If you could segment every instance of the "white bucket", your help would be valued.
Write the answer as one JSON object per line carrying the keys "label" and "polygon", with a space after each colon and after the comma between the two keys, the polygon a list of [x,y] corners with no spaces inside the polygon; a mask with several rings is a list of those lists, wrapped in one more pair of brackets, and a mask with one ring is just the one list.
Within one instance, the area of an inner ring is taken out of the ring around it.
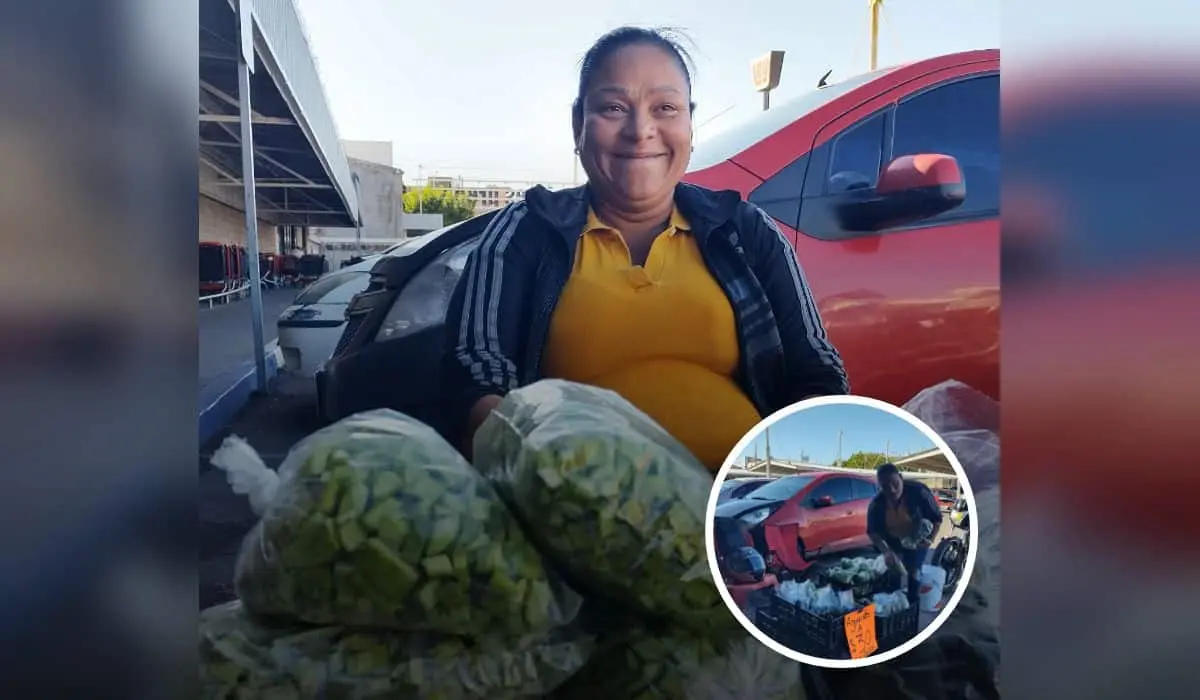
{"label": "white bucket", "polygon": [[942,609],[944,588],[946,580],[946,571],[941,567],[926,565],[921,568],[919,576],[919,601],[920,609],[925,612],[936,612]]}

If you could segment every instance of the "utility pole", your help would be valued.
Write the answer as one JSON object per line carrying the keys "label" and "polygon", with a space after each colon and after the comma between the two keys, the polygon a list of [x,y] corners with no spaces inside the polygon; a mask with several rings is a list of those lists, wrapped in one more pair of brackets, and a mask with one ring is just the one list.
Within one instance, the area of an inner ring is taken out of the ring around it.
{"label": "utility pole", "polygon": [[885,461],[890,461],[890,440],[885,442]]}
{"label": "utility pole", "polygon": [[873,71],[877,69],[878,49],[878,42],[880,11],[883,4],[883,0],[868,0],[869,6],[870,28],[870,49],[869,70]]}
{"label": "utility pole", "polygon": [[842,443],[844,430],[839,429],[838,434],[838,445],[837,452],[836,465],[840,467],[842,466]]}
{"label": "utility pole", "polygon": [[764,429],[765,446],[766,472],[767,477],[770,478],[771,462],[771,455],[769,439],[769,427]]}

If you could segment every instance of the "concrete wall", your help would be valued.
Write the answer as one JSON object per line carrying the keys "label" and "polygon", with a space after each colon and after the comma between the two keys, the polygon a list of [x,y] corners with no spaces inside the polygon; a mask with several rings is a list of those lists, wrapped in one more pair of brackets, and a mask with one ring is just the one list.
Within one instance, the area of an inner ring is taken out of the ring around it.
{"label": "concrete wall", "polygon": [[410,237],[422,235],[439,229],[444,226],[444,214],[415,213],[408,212],[404,214],[405,237]]}
{"label": "concrete wall", "polygon": [[[402,206],[403,184],[401,171],[392,167],[354,158],[348,158],[351,172],[359,176],[359,199],[363,221],[362,238],[399,239],[404,237],[404,214]],[[353,237],[356,231],[352,228],[315,228],[311,230],[315,237]]]}
{"label": "concrete wall", "polygon": [[[242,192],[241,188],[215,185],[218,175],[210,168],[201,162],[200,167],[200,194],[198,207],[199,223],[199,241],[215,242],[245,246],[245,217],[242,200]],[[277,238],[274,225],[259,218],[258,226],[259,250],[264,253],[277,252]]]}

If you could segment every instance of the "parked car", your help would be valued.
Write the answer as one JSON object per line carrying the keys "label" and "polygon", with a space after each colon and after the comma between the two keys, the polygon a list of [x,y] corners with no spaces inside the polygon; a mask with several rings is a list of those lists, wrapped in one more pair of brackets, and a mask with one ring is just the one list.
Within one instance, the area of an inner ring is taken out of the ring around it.
{"label": "parked car", "polygon": [[[277,321],[277,335],[284,362],[281,371],[292,376],[313,380],[319,367],[330,358],[345,327],[345,315],[348,304],[358,294],[366,289],[370,280],[370,273],[380,256],[371,256],[358,263],[324,275],[298,293],[292,304],[282,311]],[[384,251],[383,256],[397,254],[411,241],[404,241]]]}
{"label": "parked car", "polygon": [[952,509],[958,499],[958,495],[954,490],[946,489],[934,489],[933,494],[940,508],[946,510]]}
{"label": "parked car", "polygon": [[397,409],[446,433],[448,427],[439,409],[439,372],[443,348],[444,322],[448,301],[469,256],[477,245],[480,234],[494,215],[495,211],[419,236],[403,249],[403,255],[383,256],[371,270],[369,287],[352,301],[346,312],[347,324],[332,356],[316,377],[319,408],[325,420],[334,420],[364,410],[382,407]]}
{"label": "parked car", "polygon": [[768,570],[775,573],[804,571],[817,558],[825,555],[871,547],[866,531],[866,516],[869,503],[878,490],[872,473],[850,474],[842,472],[813,472],[779,478],[755,490],[745,497],[719,505],[715,512],[714,531],[719,553],[750,544],[766,558]]}
{"label": "parked car", "polygon": [[772,481],[772,479],[766,478],[735,478],[733,479],[727,479],[721,483],[719,490],[718,501],[718,505],[725,502],[742,498],[748,495],[758,488]]}
{"label": "parked car", "polygon": [[[842,353],[855,393],[901,405],[922,389],[953,377],[998,398],[999,296],[999,51],[987,50],[947,55],[870,73],[819,90],[759,114],[745,124],[697,145],[686,180],[706,187],[734,190],[772,215],[796,250],[833,341]],[[446,432],[444,418],[438,414],[437,364],[442,354],[445,307],[465,261],[494,212],[424,236],[428,246],[404,262],[384,260],[372,271],[371,286],[350,305],[346,330],[318,383],[325,418],[333,419],[384,405],[414,415]],[[892,194],[875,187],[897,157],[940,153],[956,160],[965,179],[965,201],[947,210],[941,197],[908,189]]]}

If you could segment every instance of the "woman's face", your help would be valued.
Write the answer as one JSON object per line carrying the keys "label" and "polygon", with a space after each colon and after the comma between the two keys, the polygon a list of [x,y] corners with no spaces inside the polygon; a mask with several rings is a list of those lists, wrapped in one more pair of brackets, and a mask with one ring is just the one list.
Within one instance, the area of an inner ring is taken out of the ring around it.
{"label": "woman's face", "polygon": [[601,195],[621,199],[621,206],[635,208],[640,204],[654,204],[671,195],[687,168],[692,145],[692,130],[689,87],[685,75],[675,56],[655,46],[636,44],[622,48],[609,57],[593,78],[584,97],[582,123],[575,125],[581,161],[591,184]]}

